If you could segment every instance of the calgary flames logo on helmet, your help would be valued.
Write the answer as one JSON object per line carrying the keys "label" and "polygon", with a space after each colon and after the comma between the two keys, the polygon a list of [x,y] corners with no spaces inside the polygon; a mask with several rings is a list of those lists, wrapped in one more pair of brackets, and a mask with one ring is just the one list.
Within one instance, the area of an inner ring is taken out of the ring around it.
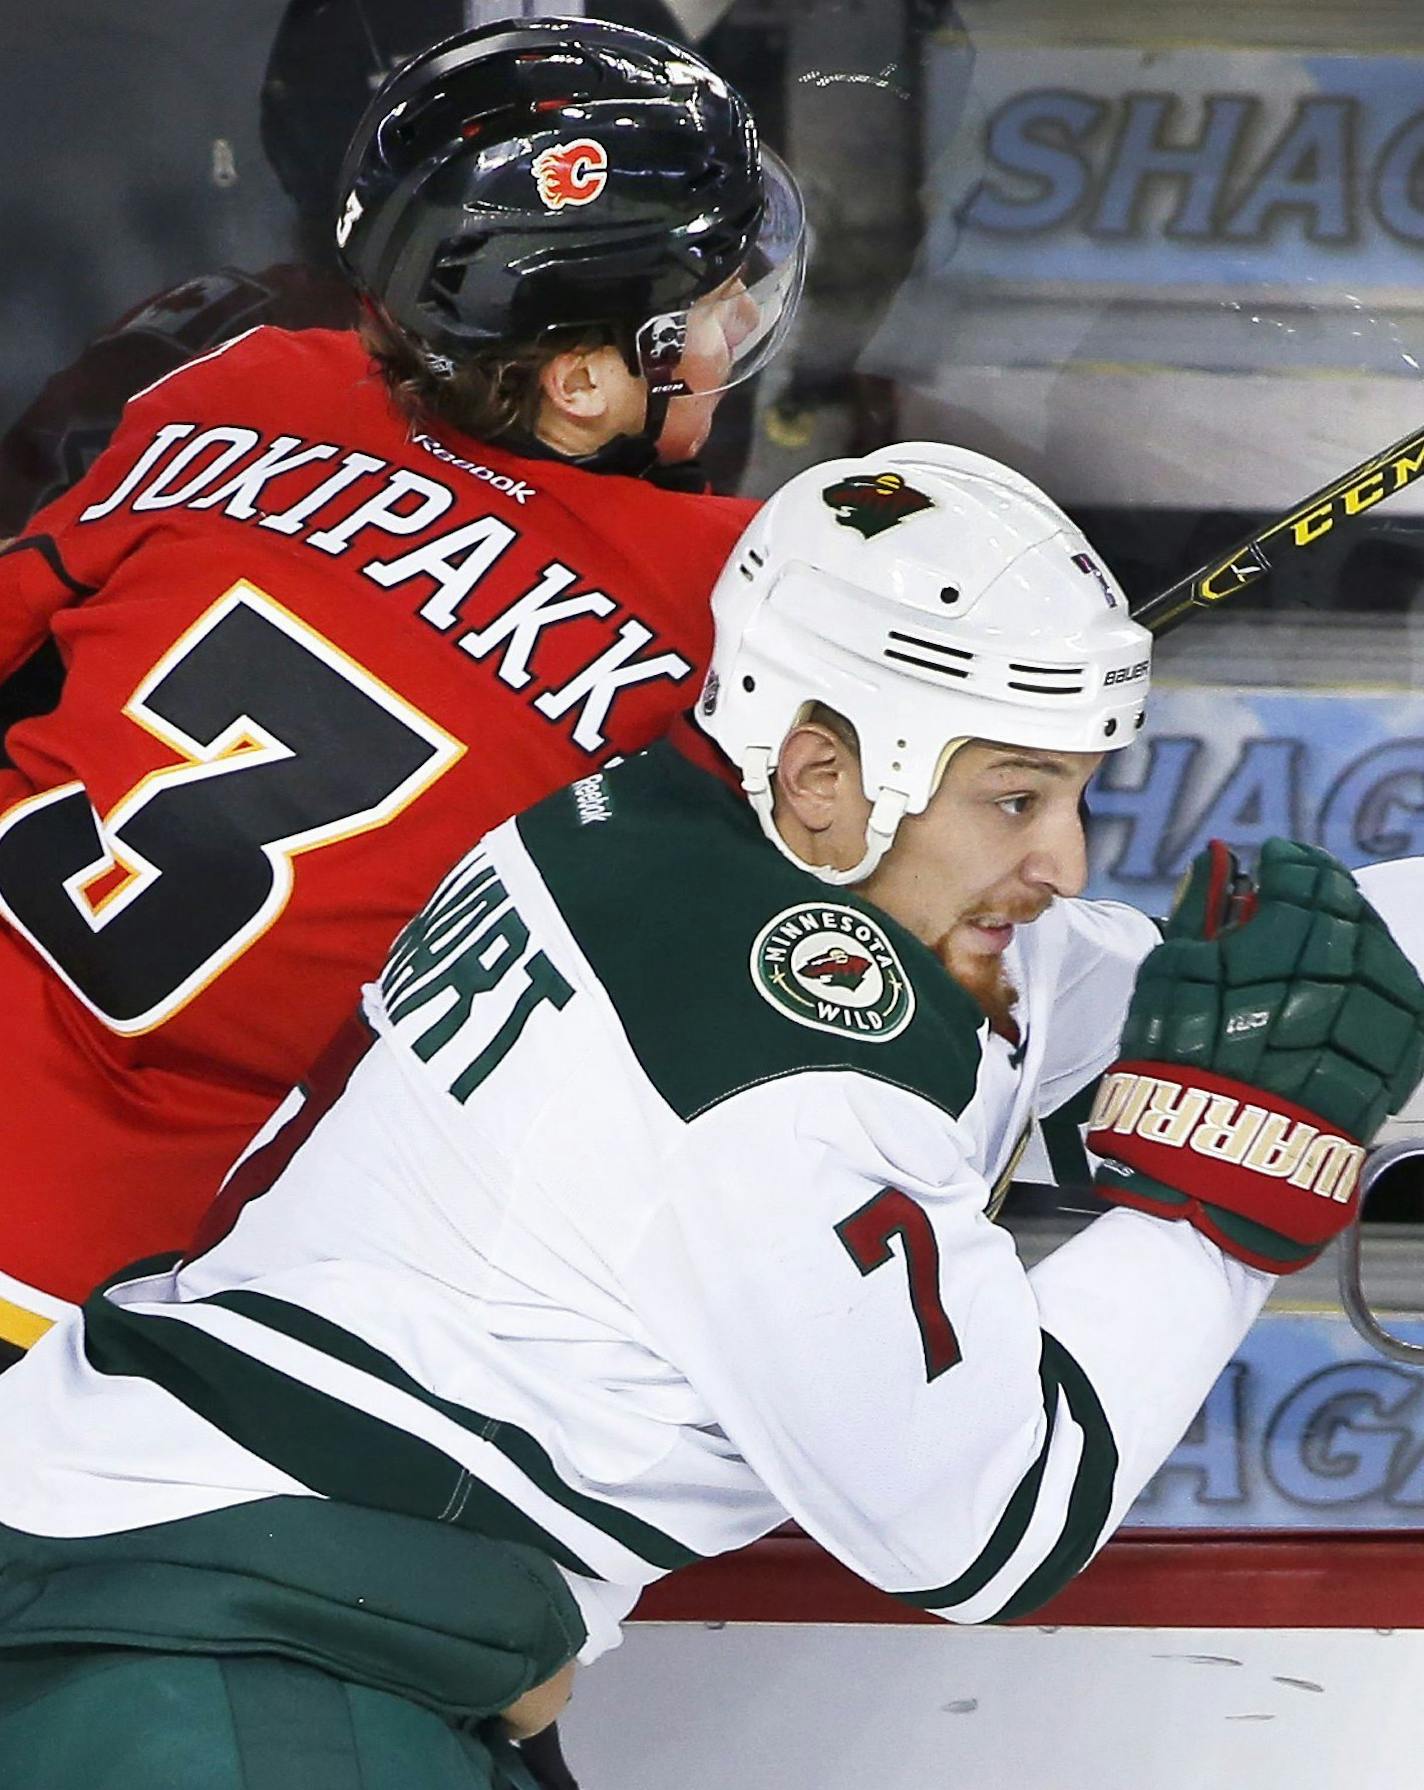
{"label": "calgary flames logo on helmet", "polygon": [[907,483],[899,473],[885,472],[879,474],[850,476],[824,489],[823,501],[836,512],[836,520],[842,525],[856,529],[867,539],[932,506],[933,500]]}
{"label": "calgary flames logo on helmet", "polygon": [[592,139],[578,139],[564,143],[554,144],[540,153],[531,164],[541,201],[549,210],[557,210],[569,205],[585,205],[598,198],[606,186],[608,175],[608,156],[604,145]]}

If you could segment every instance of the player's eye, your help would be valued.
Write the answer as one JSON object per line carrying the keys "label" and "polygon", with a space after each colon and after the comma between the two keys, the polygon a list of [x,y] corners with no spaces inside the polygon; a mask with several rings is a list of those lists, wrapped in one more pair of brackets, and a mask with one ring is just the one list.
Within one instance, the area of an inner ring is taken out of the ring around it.
{"label": "player's eye", "polygon": [[995,798],[995,805],[1008,815],[1015,818],[1020,817],[1028,813],[1035,799],[1033,793],[1020,793],[1012,795]]}

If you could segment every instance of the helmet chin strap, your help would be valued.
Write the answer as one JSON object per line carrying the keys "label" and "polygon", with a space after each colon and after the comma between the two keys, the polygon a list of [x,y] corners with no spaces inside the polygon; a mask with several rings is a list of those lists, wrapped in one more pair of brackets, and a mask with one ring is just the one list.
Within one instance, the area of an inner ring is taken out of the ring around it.
{"label": "helmet chin strap", "polygon": [[637,432],[616,434],[589,454],[571,455],[553,448],[534,431],[513,424],[500,431],[496,441],[527,457],[553,459],[597,473],[649,478],[650,482],[660,482],[657,443],[665,423],[669,399],[667,394],[649,391],[643,424]]}
{"label": "helmet chin strap", "polygon": [[[876,796],[866,825],[866,850],[858,862],[847,870],[806,862],[791,848],[774,822],[772,786],[772,753],[766,747],[748,747],[742,757],[742,786],[768,840],[794,865],[830,885],[845,886],[862,882],[872,875],[891,846],[908,806],[907,794],[882,785]],[[970,738],[963,734],[947,742],[936,765],[930,794],[937,792],[950,759]]]}
{"label": "helmet chin strap", "polygon": [[575,462],[587,469],[605,472],[618,472],[641,477],[658,467],[658,443],[667,418],[670,394],[650,388],[647,395],[643,425],[637,432],[617,435],[593,453]]}
{"label": "helmet chin strap", "polygon": [[784,839],[774,820],[771,780],[771,754],[768,748],[757,747],[746,750],[742,766],[742,785],[769,841],[796,867],[829,884],[843,886],[862,882],[874,872],[893,842],[909,798],[904,792],[882,787],[875,798],[866,826],[866,849],[859,861],[848,869],[810,863],[799,856]]}

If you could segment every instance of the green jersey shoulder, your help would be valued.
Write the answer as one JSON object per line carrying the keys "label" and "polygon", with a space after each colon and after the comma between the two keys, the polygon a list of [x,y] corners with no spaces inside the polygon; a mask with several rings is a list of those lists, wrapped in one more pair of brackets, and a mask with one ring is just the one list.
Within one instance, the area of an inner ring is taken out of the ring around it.
{"label": "green jersey shoulder", "polygon": [[611,1000],[642,1070],[674,1110],[687,1120],[748,1086],[806,1070],[850,1070],[907,1088],[956,1116],[974,1095],[983,1013],[923,945],[886,915],[848,890],[831,888],[786,860],[765,840],[755,816],[740,794],[663,742],[608,772],[582,780],[526,813],[517,823],[522,841],[589,966]]}

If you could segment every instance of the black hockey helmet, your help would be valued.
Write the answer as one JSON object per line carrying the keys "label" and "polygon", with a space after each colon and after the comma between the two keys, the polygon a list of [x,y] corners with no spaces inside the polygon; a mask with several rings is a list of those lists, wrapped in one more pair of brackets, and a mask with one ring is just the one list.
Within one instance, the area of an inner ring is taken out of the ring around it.
{"label": "black hockey helmet", "polygon": [[726,386],[740,381],[769,358],[791,321],[804,266],[804,216],[795,181],[774,157],[761,151],[743,99],[695,54],[668,41],[618,25],[582,18],[523,20],[484,26],[433,46],[390,76],[360,122],[343,167],[336,242],[348,275],[440,364],[499,341],[526,342],[555,327],[605,326],[654,392],[675,393],[689,307],[739,274]]}

